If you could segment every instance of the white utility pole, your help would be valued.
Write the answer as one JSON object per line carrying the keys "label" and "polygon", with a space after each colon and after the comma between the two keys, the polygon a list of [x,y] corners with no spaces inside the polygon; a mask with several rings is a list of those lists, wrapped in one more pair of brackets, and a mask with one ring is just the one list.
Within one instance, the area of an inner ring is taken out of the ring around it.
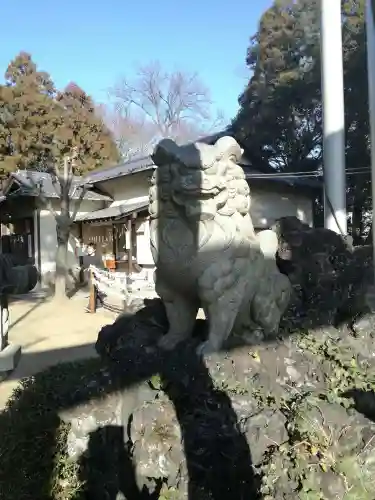
{"label": "white utility pole", "polygon": [[[372,195],[372,235],[373,239],[374,267],[375,265],[375,39],[374,14],[371,0],[368,0],[366,8],[366,24],[367,46],[367,61],[368,83],[369,105],[370,140],[371,142],[371,173]],[[374,275],[375,273],[375,267],[374,268]]]}
{"label": "white utility pole", "polygon": [[325,208],[325,227],[339,233],[347,234],[346,191],[345,162],[345,138],[344,97],[343,66],[341,7],[341,0],[321,0],[321,61],[322,83],[323,113],[323,160]]}

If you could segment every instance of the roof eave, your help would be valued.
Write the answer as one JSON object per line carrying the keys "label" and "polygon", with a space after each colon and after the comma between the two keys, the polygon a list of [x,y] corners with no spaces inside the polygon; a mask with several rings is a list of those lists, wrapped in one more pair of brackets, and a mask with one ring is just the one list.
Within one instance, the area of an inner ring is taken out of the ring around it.
{"label": "roof eave", "polygon": [[[95,173],[103,174],[103,178],[98,177],[100,178],[97,180],[90,178],[94,173],[88,174],[85,179],[84,177],[82,182],[87,182],[90,184],[97,184],[133,174],[141,171],[145,171],[150,169],[155,168],[155,166],[151,158],[151,154],[146,156],[144,156],[130,160],[102,171]],[[105,173],[118,168],[122,165],[124,166],[128,165],[129,166],[136,163],[143,161],[141,160],[146,160],[146,164],[140,169],[134,169],[134,171],[130,171],[126,172],[118,173],[111,175],[105,176]]]}
{"label": "roof eave", "polygon": [[[39,193],[38,193],[31,189],[27,187],[23,186],[17,194],[17,196],[31,197],[35,197],[35,198],[39,197]],[[112,201],[111,197],[104,195],[99,195],[104,198],[90,198],[85,195],[83,198],[84,201],[95,201],[99,202],[108,201]],[[42,192],[41,194],[48,199],[59,199],[60,197],[55,193],[46,193]],[[79,200],[80,196],[76,195],[69,198],[75,201]],[[7,198],[7,192],[3,197]]]}
{"label": "roof eave", "polygon": [[[149,204],[148,199],[147,201],[141,202],[129,207],[124,207],[123,211],[121,211],[121,206],[115,207],[109,207],[85,214],[81,216],[77,216],[75,220],[76,222],[89,223],[93,223],[109,221],[119,221],[134,213],[143,211],[148,209]],[[112,215],[108,215],[109,212],[115,208],[119,209],[119,213],[115,213]]]}

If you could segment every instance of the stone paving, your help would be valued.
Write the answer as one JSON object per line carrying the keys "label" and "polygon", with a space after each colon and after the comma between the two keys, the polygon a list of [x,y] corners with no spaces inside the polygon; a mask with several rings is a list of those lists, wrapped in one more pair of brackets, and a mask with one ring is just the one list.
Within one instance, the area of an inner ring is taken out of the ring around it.
{"label": "stone paving", "polygon": [[10,303],[10,309],[11,327],[9,333],[9,342],[18,344],[22,346],[22,353],[20,361],[16,369],[0,382],[0,409],[3,408],[12,392],[22,378],[36,373],[58,363],[96,356],[94,347],[100,327],[113,322],[117,314],[99,309],[94,315],[84,311],[88,300],[86,294],[81,294],[68,301],[66,305],[56,305],[51,298],[42,293],[35,293],[27,296],[20,297]]}

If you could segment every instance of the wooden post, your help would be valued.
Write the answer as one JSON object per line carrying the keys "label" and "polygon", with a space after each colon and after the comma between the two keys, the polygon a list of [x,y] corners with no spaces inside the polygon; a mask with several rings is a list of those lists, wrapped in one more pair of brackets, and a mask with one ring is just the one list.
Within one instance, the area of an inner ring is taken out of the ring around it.
{"label": "wooden post", "polygon": [[128,255],[128,270],[129,278],[132,272],[132,243],[133,245],[132,238],[132,220],[130,217],[127,222],[128,240],[129,244]]}
{"label": "wooden post", "polygon": [[137,264],[137,240],[136,223],[138,215],[137,211],[132,214],[132,248],[135,254],[135,260]]}
{"label": "wooden post", "polygon": [[83,227],[82,222],[78,222],[79,241],[81,246],[80,250],[79,263],[80,270],[79,275],[79,283],[82,285],[84,282],[84,273],[83,268],[84,264],[82,252],[83,248],[82,249],[83,237]]}
{"label": "wooden post", "polygon": [[113,237],[112,246],[112,252],[114,257],[115,263],[117,260],[117,255],[116,257],[117,249],[117,228],[115,224],[113,224],[112,227],[112,239]]}
{"label": "wooden post", "polygon": [[89,306],[89,312],[91,313],[95,313],[96,311],[97,297],[97,291],[96,287],[94,283],[93,274],[91,270],[90,273],[90,287]]}

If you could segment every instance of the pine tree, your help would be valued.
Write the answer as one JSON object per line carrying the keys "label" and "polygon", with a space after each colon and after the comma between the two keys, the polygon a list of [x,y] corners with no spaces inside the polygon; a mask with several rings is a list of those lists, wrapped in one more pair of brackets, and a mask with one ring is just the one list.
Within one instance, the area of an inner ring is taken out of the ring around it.
{"label": "pine tree", "polygon": [[96,108],[92,98],[85,93],[76,83],[70,83],[63,91],[57,94],[57,101],[62,108],[62,114],[63,118],[57,133],[59,141],[60,155],[63,156],[74,150],[79,152],[76,164],[77,170],[82,174],[107,164],[116,163],[119,159],[119,154],[115,142],[111,133],[104,123],[100,115],[96,112]]}
{"label": "pine tree", "polygon": [[59,117],[57,107],[54,100],[55,90],[52,80],[47,73],[38,71],[29,54],[22,52],[9,64],[5,74],[5,84],[0,89],[0,107],[6,111],[1,125],[0,159],[2,172],[9,172],[19,168],[30,168],[43,162],[47,158],[52,159],[57,152],[54,147],[54,135]]}
{"label": "pine tree", "polygon": [[235,131],[242,142],[247,146],[253,163],[266,169],[271,163],[274,168],[286,170],[312,169],[309,155],[315,148],[321,137],[321,114],[320,81],[319,34],[319,14],[316,1],[301,0],[296,2],[277,2],[263,14],[259,24],[258,32],[251,37],[247,57],[247,64],[253,75],[240,98],[240,111],[233,124]]}
{"label": "pine tree", "polygon": [[9,65],[5,74],[5,84],[0,87],[0,175],[4,175],[17,169],[42,170],[51,174],[60,203],[58,210],[39,192],[40,201],[52,212],[56,220],[57,246],[55,296],[60,299],[65,297],[67,270],[67,248],[70,234],[77,212],[86,190],[81,190],[79,198],[72,203],[70,196],[74,176],[118,161],[119,155],[111,134],[95,111],[95,105],[86,93],[75,84],[71,84],[61,92],[57,91],[49,75],[39,70],[29,54],[21,52]]}
{"label": "pine tree", "polygon": [[[295,172],[316,170],[322,164],[322,114],[320,56],[320,0],[297,0],[293,1],[278,1],[262,15],[257,33],[250,40],[247,59],[247,64],[253,75],[240,98],[240,110],[232,125],[237,136],[247,147],[251,161],[257,166]],[[369,167],[369,139],[368,100],[364,12],[365,0],[342,0],[342,10],[346,143],[346,165],[348,169]],[[371,200],[370,177],[364,174],[347,176],[348,209],[353,213],[353,224],[352,233],[356,243],[360,242],[364,227],[364,213],[369,210]]]}

